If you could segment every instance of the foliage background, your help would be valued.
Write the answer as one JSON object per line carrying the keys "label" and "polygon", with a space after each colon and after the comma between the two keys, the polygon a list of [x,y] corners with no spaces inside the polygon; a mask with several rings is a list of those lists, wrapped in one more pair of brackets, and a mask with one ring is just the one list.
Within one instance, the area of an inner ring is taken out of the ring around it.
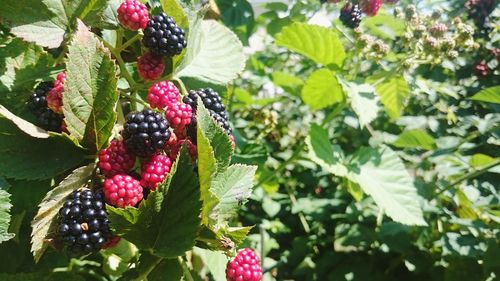
{"label": "foliage background", "polygon": [[[243,43],[247,59],[246,67],[236,81],[213,73],[207,74],[211,82],[184,77],[188,88],[209,84],[227,97],[238,146],[233,162],[258,165],[256,187],[250,201],[240,213],[235,225],[255,225],[245,244],[258,250],[262,258],[267,280],[457,280],[495,280],[500,277],[499,142],[499,71],[497,58],[491,56],[491,50],[499,45],[498,23],[488,36],[474,36],[480,48],[459,51],[459,58],[434,60],[438,55],[405,66],[402,62],[416,53],[404,46],[402,39],[410,23],[392,15],[395,6],[384,5],[380,15],[362,20],[362,30],[389,45],[389,52],[380,58],[370,60],[353,32],[344,28],[337,19],[341,5],[322,5],[315,1],[271,2],[252,7],[246,0],[217,0],[221,21],[234,32]],[[125,268],[137,260],[136,249],[127,245],[82,259],[70,259],[50,249],[39,263],[35,263],[30,252],[30,222],[36,213],[37,205],[51,188],[65,177],[36,166],[22,166],[25,162],[36,163],[32,157],[43,159],[66,159],[51,166],[57,169],[76,167],[83,154],[72,150],[73,156],[65,155],[66,140],[56,139],[34,147],[21,134],[17,141],[23,144],[25,159],[12,152],[12,144],[2,141],[0,162],[1,176],[0,205],[5,212],[0,222],[9,227],[0,231],[0,248],[2,280],[27,280],[44,278],[48,280],[117,280]],[[0,53],[0,103],[20,116],[31,120],[19,101],[28,96],[36,82],[54,75],[62,69],[55,62],[62,51],[52,49],[48,53],[39,46],[10,37],[11,27],[0,21],[2,39]],[[225,258],[197,248],[190,257],[194,278],[224,280]],[[469,24],[463,0],[450,1],[415,1],[418,11],[427,15],[438,9],[442,12],[441,20],[451,27],[451,20],[457,16]],[[73,32],[71,8],[64,15],[44,23],[54,28],[53,35],[61,39]],[[21,17],[18,22],[35,21],[21,16],[37,6],[27,0],[28,5],[6,5],[0,8],[0,18]],[[115,1],[96,1],[109,6],[99,28],[112,28]],[[474,64],[486,59],[492,71],[488,77],[478,78],[473,71]],[[0,118],[2,132],[13,132],[13,126]],[[96,21],[90,9],[83,20],[91,26]],[[412,1],[401,1],[396,6],[405,9]],[[168,280],[166,275],[156,275],[152,280]],[[112,32],[103,32],[103,38],[113,37]],[[491,18],[497,20],[499,11],[498,7]],[[224,57],[224,53],[217,53],[214,58]],[[52,40],[43,46],[52,48]],[[134,76],[132,64],[126,64]],[[209,15],[219,17],[213,9]]]}

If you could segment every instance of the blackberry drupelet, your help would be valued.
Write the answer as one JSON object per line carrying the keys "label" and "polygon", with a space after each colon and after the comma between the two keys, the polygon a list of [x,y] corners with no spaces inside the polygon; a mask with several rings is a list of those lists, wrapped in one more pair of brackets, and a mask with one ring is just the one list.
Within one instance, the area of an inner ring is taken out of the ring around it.
{"label": "blackberry drupelet", "polygon": [[28,105],[33,114],[37,115],[37,116],[47,108],[47,104],[46,97],[48,93],[53,87],[54,83],[50,81],[44,81],[46,82],[41,82],[35,89],[35,90],[31,96],[30,96],[28,101]]}
{"label": "blackberry drupelet", "polygon": [[204,88],[206,89],[192,90],[183,98],[183,102],[190,105],[193,109],[193,118],[190,125],[188,127],[188,135],[194,140],[195,140],[194,136],[196,135],[196,121],[195,116],[197,105],[197,98],[200,97],[204,105],[208,110],[213,119],[229,134],[233,133],[229,123],[229,116],[222,102],[221,98],[217,92],[210,88]]}
{"label": "blackberry drupelet", "polygon": [[341,10],[339,19],[345,26],[353,29],[359,26],[362,17],[362,13],[358,4],[347,3]]}
{"label": "blackberry drupelet", "polygon": [[128,150],[140,157],[145,157],[153,155],[154,153],[163,148],[169,139],[171,134],[169,127],[169,123],[161,113],[153,111],[152,109],[145,109],[140,112],[133,112],[127,115],[125,124],[122,133],[123,139]]}
{"label": "blackberry drupelet", "polygon": [[37,124],[42,128],[48,131],[59,132],[63,131],[62,130],[63,116],[54,112],[50,109],[47,107],[40,111],[38,116],[37,117]]}
{"label": "blackberry drupelet", "polygon": [[87,188],[73,192],[64,203],[62,208],[59,211],[59,223],[57,231],[58,238],[61,239],[70,254],[77,256],[99,251],[109,241],[112,236],[109,226],[109,222],[105,208],[102,194],[93,192]]}
{"label": "blackberry drupelet", "polygon": [[184,30],[177,25],[173,18],[164,13],[159,14],[151,17],[145,30],[144,31],[143,44],[150,49],[151,52],[157,55],[162,55],[172,57],[181,53],[183,49],[187,46]]}

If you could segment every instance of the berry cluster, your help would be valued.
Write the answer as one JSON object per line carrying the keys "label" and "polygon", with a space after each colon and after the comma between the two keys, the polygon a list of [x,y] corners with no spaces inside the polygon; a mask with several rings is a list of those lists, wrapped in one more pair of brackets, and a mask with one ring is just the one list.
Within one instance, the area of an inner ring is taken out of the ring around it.
{"label": "berry cluster", "polygon": [[496,6],[495,0],[469,0],[465,2],[465,7],[468,11],[468,17],[473,20],[474,24],[479,28],[480,32],[486,35],[493,29],[492,26],[490,16],[495,8]]}
{"label": "berry cluster", "polygon": [[361,22],[362,17],[362,13],[360,8],[358,4],[353,4],[348,2],[345,6],[341,9],[339,18],[340,20],[345,26],[353,29],[358,27]]}
{"label": "berry cluster", "polygon": [[136,0],[125,0],[119,7],[117,11],[119,21],[126,28],[132,30],[137,30],[142,29],[144,34],[142,41],[144,45],[150,50],[139,58],[137,63],[139,75],[145,80],[156,80],[162,76],[165,66],[162,56],[172,57],[181,53],[186,48],[187,44],[184,30],[178,26],[174,19],[166,14],[162,13],[150,17],[147,6]]}
{"label": "berry cluster", "polygon": [[253,250],[246,248],[239,251],[235,258],[227,264],[226,271],[226,275],[227,281],[258,281],[262,280],[263,271],[260,265],[260,261],[258,257]]}
{"label": "berry cluster", "polygon": [[[353,29],[357,28],[361,22],[363,13],[369,16],[376,16],[378,13],[382,5],[382,2],[390,4],[393,4],[397,2],[397,0],[388,0],[384,1],[380,0],[362,0],[358,1],[349,1],[341,8],[340,13],[339,20],[347,27]],[[328,0],[329,3],[335,4],[340,2],[340,0]],[[321,1],[323,3],[327,2],[327,0]]]}
{"label": "berry cluster", "polygon": [[109,222],[102,197],[101,193],[93,191],[87,188],[73,192],[67,199],[59,211],[57,235],[60,240],[66,247],[68,252],[73,255],[80,255],[98,251],[106,246],[111,241],[112,235],[109,226]]}
{"label": "berry cluster", "polygon": [[63,115],[52,110],[48,105],[49,95],[55,87],[53,82],[46,81],[39,84],[35,89],[33,93],[28,100],[28,106],[30,110],[36,117],[37,121],[37,125],[46,130],[50,131],[59,132],[63,131],[64,126],[63,123]]}

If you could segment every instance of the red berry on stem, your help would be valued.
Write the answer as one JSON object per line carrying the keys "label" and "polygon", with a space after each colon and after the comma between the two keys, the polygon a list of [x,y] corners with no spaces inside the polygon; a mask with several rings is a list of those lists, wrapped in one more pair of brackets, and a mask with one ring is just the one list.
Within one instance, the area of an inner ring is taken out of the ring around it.
{"label": "red berry on stem", "polygon": [[360,3],[360,7],[362,11],[366,14],[370,16],[376,16],[382,4],[382,0],[361,0]]}
{"label": "red berry on stem", "polygon": [[485,60],[480,61],[482,62],[477,63],[474,67],[474,71],[476,75],[477,76],[481,78],[486,77],[490,74],[490,70]]}
{"label": "red berry on stem", "polygon": [[121,141],[117,140],[113,140],[108,147],[104,149],[99,152],[99,166],[101,173],[108,177],[114,176],[114,175],[122,173],[126,173],[132,169],[134,165],[135,161],[135,155],[127,151],[125,144]]}
{"label": "red berry on stem", "polygon": [[165,112],[166,117],[169,122],[171,127],[178,130],[181,130],[190,124],[192,116],[192,109],[190,105],[177,102],[178,103],[171,103],[167,108]]}
{"label": "red berry on stem", "polygon": [[51,110],[57,113],[61,114],[62,112],[63,99],[64,85],[66,78],[66,72],[62,72],[58,74],[54,83],[54,87],[50,90],[46,97],[47,105]]}
{"label": "red berry on stem", "polygon": [[140,2],[135,0],[125,0],[119,7],[117,11],[119,20],[122,25],[127,28],[131,30],[137,30],[146,28],[147,24],[148,24],[149,18],[148,10],[146,6]]}
{"label": "red berry on stem", "polygon": [[262,280],[262,269],[260,265],[260,261],[254,251],[248,248],[243,249],[239,251],[239,252],[233,260],[228,263],[226,270],[226,275],[227,281],[258,281]]}
{"label": "red berry on stem", "polygon": [[156,189],[159,183],[163,182],[163,181],[170,171],[172,164],[171,159],[165,155],[159,154],[153,156],[150,160],[142,165],[141,182],[143,186],[152,190]]}
{"label": "red berry on stem", "polygon": [[103,188],[104,196],[108,204],[121,208],[128,206],[135,206],[143,197],[143,189],[139,181],[126,174],[118,174],[114,176],[105,180]]}
{"label": "red berry on stem", "polygon": [[168,81],[162,81],[157,83],[150,87],[147,97],[148,102],[152,108],[163,109],[171,104],[179,102],[179,98],[180,94],[178,89],[172,82]]}
{"label": "red berry on stem", "polygon": [[139,73],[141,77],[145,80],[155,80],[161,77],[164,71],[165,67],[162,57],[153,54],[148,52],[144,54],[138,60],[137,64]]}

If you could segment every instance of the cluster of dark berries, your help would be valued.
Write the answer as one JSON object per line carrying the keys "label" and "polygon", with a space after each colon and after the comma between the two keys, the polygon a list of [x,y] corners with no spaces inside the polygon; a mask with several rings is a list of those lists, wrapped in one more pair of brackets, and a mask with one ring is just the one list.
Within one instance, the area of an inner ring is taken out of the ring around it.
{"label": "cluster of dark berries", "polygon": [[150,50],[139,58],[137,63],[139,75],[145,80],[156,80],[162,76],[165,66],[163,56],[172,57],[181,53],[187,47],[187,42],[184,30],[178,26],[174,19],[166,14],[162,13],[150,17],[147,6],[136,0],[124,0],[117,10],[119,22],[125,27],[131,30],[137,30],[142,29],[144,33],[142,40],[143,44]]}
{"label": "cluster of dark berries", "polygon": [[[340,13],[339,20],[347,27],[353,29],[358,27],[362,19],[363,13],[369,16],[376,16],[382,5],[383,0],[362,0],[358,1],[349,1],[341,8]],[[331,3],[336,3],[340,2],[340,0],[327,0]],[[392,4],[396,3],[398,1],[384,1],[385,3]],[[321,1],[324,3],[325,1]]]}
{"label": "cluster of dark berries", "polygon": [[263,275],[262,268],[260,264],[260,260],[254,251],[248,248],[239,251],[235,258],[228,263],[226,269],[226,277],[227,281],[261,281]]}
{"label": "cluster of dark berries", "polygon": [[[188,104],[196,110],[198,98],[200,98],[203,104],[208,110],[212,118],[226,131],[228,135],[232,136],[232,129],[229,123],[229,116],[222,102],[220,95],[211,88],[204,88],[206,89],[192,90],[183,99],[184,103]],[[194,143],[196,143],[196,121],[194,116],[193,119],[188,129],[188,135],[190,136]]]}
{"label": "cluster of dark berries", "polygon": [[109,223],[101,192],[94,192],[87,188],[85,188],[74,192],[68,197],[59,211],[57,232],[58,238],[65,246],[68,252],[73,255],[83,255],[98,251],[103,248],[110,245],[113,237],[109,227]]}
{"label": "cluster of dark berries", "polygon": [[65,73],[63,72],[58,74],[55,82],[46,81],[39,84],[35,89],[33,93],[28,100],[28,106],[31,111],[36,117],[37,121],[37,125],[46,130],[50,131],[59,132],[66,131],[65,127],[64,118],[62,111],[62,97],[64,89],[64,84],[66,77]]}

